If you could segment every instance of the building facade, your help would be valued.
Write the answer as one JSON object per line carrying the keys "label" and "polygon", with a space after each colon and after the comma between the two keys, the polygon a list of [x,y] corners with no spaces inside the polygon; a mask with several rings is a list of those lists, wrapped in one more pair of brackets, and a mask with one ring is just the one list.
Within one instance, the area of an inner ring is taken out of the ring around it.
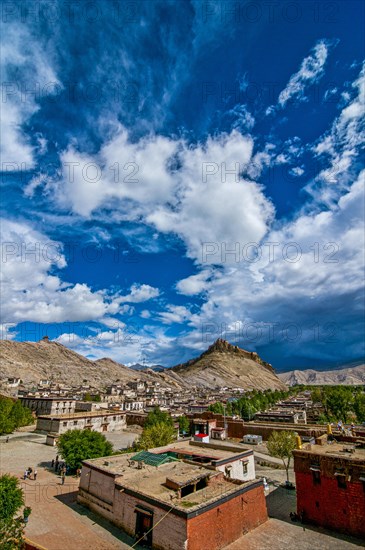
{"label": "building facade", "polygon": [[94,411],[96,412],[77,413],[54,416],[55,415],[39,416],[37,420],[36,430],[59,435],[69,430],[77,429],[82,430],[87,429],[100,432],[107,432],[120,431],[126,428],[126,417],[125,413],[117,411],[110,412],[102,411]]}
{"label": "building facade", "polygon": [[20,400],[23,406],[27,407],[34,412],[35,412],[37,416],[42,415],[46,415],[69,414],[75,412],[76,401],[74,399],[62,398],[47,397],[43,398],[31,397],[20,397]]}
{"label": "building facade", "polygon": [[304,520],[329,529],[365,538],[365,449],[346,443],[324,444],[308,445],[299,450],[293,451],[297,493],[297,513],[303,515]]}
{"label": "building facade", "polygon": [[[146,452],[135,455],[122,455],[84,461],[79,489],[78,501],[115,524],[142,543],[159,550],[219,550],[267,520],[266,504],[262,482],[244,472],[241,461],[247,459],[252,451],[235,452],[219,450],[198,444],[190,445],[178,442],[170,446]],[[242,475],[246,475],[247,481],[242,480]]]}

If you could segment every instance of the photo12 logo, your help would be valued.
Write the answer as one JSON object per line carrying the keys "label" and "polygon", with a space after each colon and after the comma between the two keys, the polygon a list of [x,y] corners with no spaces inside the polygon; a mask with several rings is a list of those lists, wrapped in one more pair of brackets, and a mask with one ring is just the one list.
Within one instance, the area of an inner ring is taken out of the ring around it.
{"label": "photo12 logo", "polygon": [[290,263],[296,263],[300,261],[304,254],[308,257],[315,263],[338,263],[340,259],[336,256],[340,249],[338,244],[334,242],[323,243],[315,242],[305,249],[297,242],[279,243],[281,242],[266,242],[262,244],[251,242],[246,243],[236,242],[229,243],[225,242],[203,242],[201,258],[202,263],[218,264],[247,262],[251,264],[263,260],[269,263],[280,260]]}

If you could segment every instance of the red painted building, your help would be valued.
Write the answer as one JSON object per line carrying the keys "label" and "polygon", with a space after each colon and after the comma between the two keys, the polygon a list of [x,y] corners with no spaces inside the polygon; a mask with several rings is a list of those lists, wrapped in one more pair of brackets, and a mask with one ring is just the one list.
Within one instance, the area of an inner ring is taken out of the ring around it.
{"label": "red painted building", "polygon": [[297,511],[299,515],[303,514],[304,521],[337,531],[360,537],[365,537],[365,448],[355,444],[345,443],[326,443],[322,445],[309,445],[293,452],[297,494]]}

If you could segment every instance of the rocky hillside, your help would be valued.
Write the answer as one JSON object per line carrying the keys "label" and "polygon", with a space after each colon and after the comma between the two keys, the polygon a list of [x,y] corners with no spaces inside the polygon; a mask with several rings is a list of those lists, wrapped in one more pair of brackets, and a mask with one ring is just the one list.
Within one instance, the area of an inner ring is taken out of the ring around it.
{"label": "rocky hillside", "polygon": [[172,370],[182,379],[189,382],[190,385],[198,385],[213,388],[218,386],[243,387],[249,389],[255,388],[260,390],[271,389],[285,389],[285,384],[279,379],[271,365],[260,358],[257,353],[249,352],[231,344],[224,340],[219,339],[198,357],[187,362],[176,366]]}
{"label": "rocky hillside", "polygon": [[234,346],[223,340],[218,340],[199,357],[184,364],[157,372],[151,369],[136,371],[108,358],[92,361],[62,345],[45,338],[38,342],[0,341],[0,380],[9,377],[20,377],[25,384],[38,383],[40,379],[48,379],[71,385],[78,385],[84,382],[100,390],[111,383],[123,383],[137,379],[157,381],[164,386],[171,386],[177,388],[189,388],[193,386],[201,386],[211,388],[226,386],[262,389],[284,389],[284,384],[277,377],[271,365],[265,362],[255,353],[251,353]]}
{"label": "rocky hillside", "polygon": [[[72,385],[78,385],[85,382],[96,388],[102,388],[111,383],[119,382],[123,383],[139,379],[152,380],[158,375],[152,371],[143,373],[134,371],[123,365],[108,358],[92,361],[62,345],[45,338],[38,342],[30,342],[0,341],[0,379],[11,377],[20,377],[25,384],[38,383],[40,379],[48,379]],[[167,381],[162,378],[157,381],[167,385]],[[177,385],[176,380],[173,385]]]}
{"label": "rocky hillside", "polygon": [[365,365],[364,364],[353,367],[348,367],[336,370],[323,371],[319,371],[311,369],[299,371],[300,370],[295,370],[279,374],[279,378],[288,385],[291,386],[298,384],[311,385],[358,385],[365,384]]}

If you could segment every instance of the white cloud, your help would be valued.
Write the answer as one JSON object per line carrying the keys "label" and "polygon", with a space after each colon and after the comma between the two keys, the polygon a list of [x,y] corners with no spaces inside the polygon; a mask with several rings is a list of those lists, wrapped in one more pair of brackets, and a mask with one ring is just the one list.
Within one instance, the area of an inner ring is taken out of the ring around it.
{"label": "white cloud", "polygon": [[140,317],[146,319],[150,318],[151,317],[151,313],[147,310],[142,310],[140,314]]}
{"label": "white cloud", "polygon": [[[345,318],[356,319],[356,309],[360,315],[363,308],[363,259],[365,248],[363,227],[364,211],[364,171],[339,201],[336,207],[316,213],[300,213],[296,219],[283,225],[281,229],[271,231],[262,243],[262,258],[256,262],[242,261],[234,266],[226,265],[212,276],[205,286],[206,300],[199,313],[191,316],[189,320],[194,333],[185,340],[190,345],[194,337],[200,348],[204,347],[202,339],[205,335],[208,343],[218,336],[226,337],[231,340],[239,340],[243,346],[258,346],[270,343],[284,342],[286,352],[306,356],[308,349],[305,344],[311,345],[310,353],[336,360],[339,342],[352,342],[352,353],[359,356],[363,353],[354,320],[345,334],[340,328]],[[295,342],[288,342],[279,330],[291,323],[300,335]],[[325,327],[327,322],[334,327],[335,347],[325,341],[325,336],[331,333]],[[314,329],[315,325],[319,327],[322,340],[318,340]],[[269,255],[269,243],[277,243]],[[357,304],[355,310],[348,306],[349,302]],[[298,260],[292,261],[296,255]]]}
{"label": "white cloud", "polygon": [[[21,162],[25,164],[22,169],[30,169],[34,167],[34,151],[29,139],[22,127],[39,108],[39,101],[47,95],[55,93],[56,89],[60,89],[60,83],[43,50],[26,28],[20,24],[14,25],[9,23],[2,26],[2,45],[1,66],[3,97],[1,113],[2,130],[1,149],[1,163],[15,163],[20,171]],[[38,141],[39,152],[44,151],[46,144],[42,138]],[[16,73],[13,67],[17,68]]]}
{"label": "white cloud", "polygon": [[179,293],[187,296],[191,296],[202,293],[206,287],[207,281],[212,275],[212,270],[201,270],[198,274],[190,276],[177,282],[176,284],[176,288]]}
{"label": "white cloud", "polygon": [[260,186],[254,182],[243,179],[239,174],[228,174],[227,170],[234,170],[236,166],[248,166],[251,159],[253,144],[251,138],[242,136],[237,132],[233,132],[229,135],[223,135],[218,138],[209,138],[206,144],[192,149],[185,149],[182,155],[182,168],[177,176],[182,180],[178,192],[178,203],[170,206],[165,204],[146,217],[148,223],[154,224],[160,232],[173,232],[180,236],[185,243],[189,257],[202,263],[202,249],[208,243],[226,243],[230,246],[237,241],[245,242],[260,241],[265,234],[272,219],[274,211],[272,204],[265,196]]}
{"label": "white cloud", "polygon": [[324,135],[320,141],[313,148],[314,153],[328,159],[328,166],[322,170],[314,180],[307,185],[306,190],[319,202],[332,206],[344,192],[348,190],[358,172],[357,159],[362,152],[362,148],[365,142],[364,116],[365,108],[365,63],[359,75],[352,85],[355,93],[352,99],[348,98],[348,103],[343,109],[332,125],[330,132]]}
{"label": "white cloud", "polygon": [[4,323],[17,323],[27,321],[43,323],[58,323],[67,321],[74,322],[101,319],[109,313],[114,313],[119,306],[114,296],[110,296],[104,291],[93,292],[87,284],[79,283],[73,285],[63,282],[58,276],[53,274],[56,269],[60,270],[66,266],[61,244],[50,240],[43,234],[31,228],[28,224],[4,220],[1,225],[2,255],[1,283],[2,291],[2,315]]}
{"label": "white cloud", "polygon": [[[117,137],[104,146],[96,157],[80,153],[71,147],[62,154],[64,179],[58,182],[48,182],[47,191],[52,190],[62,205],[87,218],[100,207],[109,207],[108,219],[114,215],[118,221],[141,221],[155,228],[162,233],[176,233],[187,246],[188,255],[196,261],[201,262],[202,248],[207,242],[234,242],[238,239],[242,241],[260,241],[267,231],[274,214],[273,205],[265,196],[260,185],[243,177],[244,170],[249,171],[252,161],[253,139],[249,136],[244,136],[236,131],[207,139],[206,143],[191,146],[182,140],[173,140],[153,135],[136,143],[129,143],[126,130],[121,130]],[[114,182],[116,166],[119,166],[118,182]]]}
{"label": "white cloud", "polygon": [[118,298],[119,303],[129,302],[130,303],[139,303],[147,301],[154,298],[158,297],[160,293],[158,289],[149,285],[145,284],[133,284],[128,295],[124,296]]}
{"label": "white cloud", "polygon": [[165,324],[182,323],[188,320],[191,316],[190,310],[183,306],[179,306],[171,304],[167,306],[167,310],[163,312],[159,312],[158,315],[161,321]]}
{"label": "white cloud", "polygon": [[330,42],[326,40],[320,40],[315,46],[311,54],[303,60],[303,61],[298,72],[292,75],[285,89],[280,92],[278,102],[281,107],[285,106],[287,102],[296,99],[296,101],[306,101],[305,88],[309,85],[316,83],[324,75],[324,67],[328,56],[329,50]]}
{"label": "white cloud", "polygon": [[108,357],[127,366],[141,361],[142,355],[148,366],[160,361],[166,351],[173,349],[175,339],[167,336],[159,329],[147,332],[141,326],[136,333],[136,327],[125,326],[116,330],[104,331],[98,331],[96,334],[83,337],[75,333],[64,333],[54,340],[84,355],[94,359]]}

